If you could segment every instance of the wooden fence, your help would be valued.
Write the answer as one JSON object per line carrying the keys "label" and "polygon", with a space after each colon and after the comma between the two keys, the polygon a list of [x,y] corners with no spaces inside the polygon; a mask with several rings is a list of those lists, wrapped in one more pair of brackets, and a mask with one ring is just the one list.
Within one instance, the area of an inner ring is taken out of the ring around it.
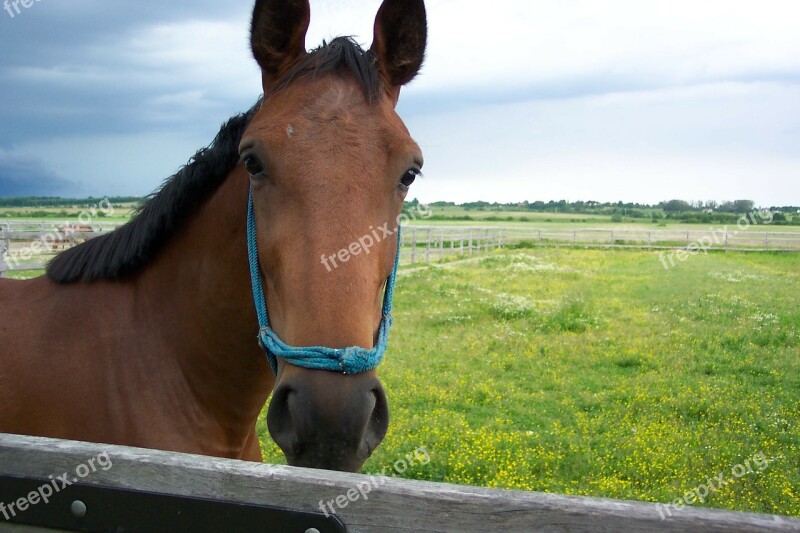
{"label": "wooden fence", "polygon": [[512,244],[526,243],[536,245],[593,247],[620,247],[654,249],[682,249],[692,251],[722,250],[757,251],[800,251],[800,232],[760,231],[746,227],[739,229],[735,226],[731,228],[725,228],[702,230],[632,229],[611,228],[607,229],[550,229],[518,227],[505,229],[504,236],[506,242]]}
{"label": "wooden fence", "polygon": [[17,270],[40,270],[44,268],[47,262],[57,251],[68,248],[86,240],[114,230],[121,224],[113,223],[93,223],[89,225],[74,225],[68,222],[37,222],[8,222],[0,223],[0,277],[4,277],[7,272]]}
{"label": "wooden fence", "polygon": [[[45,249],[55,243],[62,247],[69,247],[117,228],[117,224],[93,224],[91,232],[71,232],[63,238],[53,238],[62,234],[61,228],[63,224],[34,222],[30,223],[12,223],[0,224],[0,278],[6,272],[16,270],[35,270],[44,269],[47,260],[58,250]],[[452,255],[471,255],[488,251],[504,246],[504,228],[460,228],[438,227],[416,227],[412,226],[404,229],[402,236],[401,262],[414,263],[436,261]],[[34,244],[38,253],[29,253]],[[3,249],[8,252],[4,256]]]}
{"label": "wooden fence", "polygon": [[[252,463],[142,449],[0,434],[0,530],[30,533],[48,527],[63,531],[267,531],[309,533],[347,532],[447,532],[470,533],[531,531],[588,532],[704,531],[713,532],[800,531],[800,519],[687,507],[667,513],[657,504],[517,491],[508,491]],[[41,496],[46,486],[57,488],[47,502]],[[15,516],[10,516],[9,505],[14,503]]]}
{"label": "wooden fence", "polygon": [[470,227],[431,227],[409,226],[402,230],[401,263],[423,263],[443,259],[447,257],[457,255],[461,256],[487,252],[505,246],[506,242],[505,237],[507,229],[500,227],[474,228]]}
{"label": "wooden fence", "polygon": [[[407,226],[402,232],[401,263],[422,263],[440,260],[450,256],[466,256],[483,253],[510,245],[558,246],[649,249],[654,250],[681,249],[696,253],[711,250],[719,250],[800,252],[800,232],[764,232],[749,228],[696,230],[642,229],[556,229],[516,227]],[[67,247],[118,228],[118,224],[92,224],[92,231],[71,232],[58,239],[63,225],[44,222],[0,224],[0,277],[9,270],[27,270],[42,269],[55,250],[47,250],[48,242]],[[26,254],[35,243],[42,243],[39,253]]]}
{"label": "wooden fence", "polygon": [[656,250],[679,249],[697,253],[713,250],[800,252],[800,232],[760,232],[747,229],[672,230],[652,229],[550,229],[523,227],[470,227],[448,226],[431,227],[411,226],[403,229],[401,255],[401,261],[405,263],[429,262],[451,256],[462,256],[485,252],[511,245],[553,246],[615,248],[632,248]]}

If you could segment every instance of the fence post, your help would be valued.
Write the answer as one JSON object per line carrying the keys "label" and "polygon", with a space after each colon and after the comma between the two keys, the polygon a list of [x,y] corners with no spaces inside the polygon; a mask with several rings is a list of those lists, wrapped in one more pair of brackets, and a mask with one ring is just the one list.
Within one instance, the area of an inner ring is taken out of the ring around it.
{"label": "fence post", "polygon": [[729,244],[728,245],[728,240],[729,234],[727,228],[726,227],[725,234],[725,248],[727,251]]}
{"label": "fence post", "polygon": [[473,255],[473,230],[471,227],[469,230],[469,255]]}
{"label": "fence post", "polygon": [[765,238],[764,236],[765,251],[769,250],[768,245],[768,238],[769,234],[770,233],[766,232],[764,234]]}
{"label": "fence post", "polygon": [[3,234],[3,238],[0,242],[0,278],[6,278],[6,272],[11,270],[10,266],[5,262],[6,253],[9,248],[7,243],[10,242],[4,237],[7,237]]}
{"label": "fence post", "polygon": [[537,232],[537,236],[538,244],[541,245],[542,243],[542,238],[541,229],[538,229]]}
{"label": "fence post", "polygon": [[430,252],[432,235],[432,231],[430,228],[427,230],[426,241],[425,262],[430,262]]}
{"label": "fence post", "polygon": [[411,262],[413,265],[416,261],[417,236],[417,229],[415,226],[413,229],[412,227],[411,258]]}
{"label": "fence post", "polygon": [[404,238],[404,236],[402,233],[398,235],[399,243],[398,241],[397,256],[397,260],[398,264],[399,264],[402,258],[402,253],[403,243],[407,238],[408,237]]}
{"label": "fence post", "polygon": [[648,250],[651,250],[652,248],[652,231],[649,231],[648,234]]}
{"label": "fence post", "polygon": [[0,229],[0,278],[6,277],[6,273],[11,270],[11,266],[6,261],[6,254],[11,252],[10,228],[10,224],[6,223]]}
{"label": "fence post", "polygon": [[439,253],[440,260],[444,258],[444,229],[442,229],[440,233],[440,243],[439,241],[440,255]]}

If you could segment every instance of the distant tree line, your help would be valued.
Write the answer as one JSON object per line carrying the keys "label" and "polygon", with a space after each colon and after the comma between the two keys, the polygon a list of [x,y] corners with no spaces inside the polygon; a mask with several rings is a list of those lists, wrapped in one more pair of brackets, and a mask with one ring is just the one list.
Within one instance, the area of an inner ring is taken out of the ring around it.
{"label": "distant tree line", "polygon": [[[674,199],[653,205],[638,203],[582,201],[571,202],[566,200],[502,203],[481,201],[458,204],[451,202],[433,202],[430,207],[456,207],[469,211],[483,211],[498,212],[496,220],[508,220],[508,216],[500,213],[511,211],[526,211],[544,213],[603,215],[611,216],[613,221],[620,222],[626,219],[649,219],[654,223],[669,220],[690,223],[736,223],[741,215],[753,211],[756,207],[755,202],[751,200],[739,200],[719,202],[713,201],[700,201],[690,202]],[[90,207],[96,205],[101,198],[90,197],[81,199],[54,197],[13,197],[0,199],[0,208],[43,208]],[[779,225],[785,224],[800,225],[800,206],[773,206],[768,208],[773,214],[773,223]],[[132,196],[109,197],[111,204],[141,204],[146,198]],[[407,210],[417,207],[421,203],[416,199],[404,203]],[[462,218],[470,221],[469,214]],[[481,220],[492,220],[484,216]],[[447,220],[454,217],[446,215]],[[439,218],[435,214],[432,219]]]}
{"label": "distant tree line", "polygon": [[[95,198],[91,197],[79,199],[73,198],[49,197],[16,197],[4,198],[0,197],[0,208],[17,208],[21,207],[44,208],[73,207],[89,207],[97,205],[102,198]],[[145,200],[141,197],[127,196],[123,197],[109,197],[108,200],[113,204],[139,203]]]}
{"label": "distant tree line", "polygon": [[[486,211],[493,210],[501,211],[510,210],[526,210],[542,212],[581,213],[592,213],[614,209],[660,210],[666,213],[678,213],[708,211],[741,214],[751,212],[756,206],[753,200],[740,200],[720,202],[712,201],[704,201],[691,202],[676,200],[663,201],[655,205],[636,203],[612,202],[580,201],[571,202],[566,200],[542,202],[544,201],[505,203],[493,203],[481,201],[458,204],[451,202],[435,202],[429,205],[436,207],[458,207],[470,210]],[[774,212],[798,213],[800,206],[773,206],[768,208]],[[410,203],[418,202],[415,200]]]}
{"label": "distant tree line", "polygon": [[[566,200],[505,203],[493,203],[482,201],[457,204],[453,202],[437,202],[430,204],[432,208],[441,207],[456,207],[469,211],[487,211],[500,213],[510,211],[527,211],[543,213],[610,215],[615,222],[620,222],[626,219],[651,219],[654,223],[667,220],[690,223],[736,223],[742,215],[753,211],[757,207],[753,200],[739,200],[719,202],[713,201],[702,201],[690,202],[677,200],[663,201],[654,205],[638,203],[584,201],[571,202]],[[800,225],[800,206],[773,206],[768,208],[774,215],[772,220],[776,224],[793,224]],[[463,218],[471,218],[467,215]]]}

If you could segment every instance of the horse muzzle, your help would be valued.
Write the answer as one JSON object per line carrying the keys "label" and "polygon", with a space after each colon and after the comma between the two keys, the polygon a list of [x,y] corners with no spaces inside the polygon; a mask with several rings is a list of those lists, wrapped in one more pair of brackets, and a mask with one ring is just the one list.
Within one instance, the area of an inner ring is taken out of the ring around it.
{"label": "horse muzzle", "polygon": [[289,464],[293,466],[357,472],[385,436],[388,428],[389,414],[385,391],[373,371],[352,376],[327,371],[311,370],[286,364],[282,370],[279,383],[275,389],[268,411],[267,420],[270,434],[284,453]]}

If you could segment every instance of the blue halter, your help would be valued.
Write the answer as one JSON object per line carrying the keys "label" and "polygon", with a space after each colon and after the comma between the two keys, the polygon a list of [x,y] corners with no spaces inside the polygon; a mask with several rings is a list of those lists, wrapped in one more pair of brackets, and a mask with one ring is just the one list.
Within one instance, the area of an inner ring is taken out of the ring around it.
{"label": "blue halter", "polygon": [[377,367],[383,359],[387,347],[389,332],[393,320],[391,314],[393,294],[399,262],[401,235],[399,226],[397,232],[397,248],[394,267],[386,282],[381,321],[377,343],[371,350],[356,346],[339,349],[318,346],[310,347],[299,347],[289,346],[281,340],[269,325],[268,315],[257,255],[256,228],[253,199],[253,192],[251,187],[249,194],[247,226],[247,239],[249,263],[253,296],[259,323],[258,342],[265,351],[273,373],[277,375],[277,358],[282,358],[288,363],[309,369],[335,371],[347,374],[357,374],[369,371]]}

